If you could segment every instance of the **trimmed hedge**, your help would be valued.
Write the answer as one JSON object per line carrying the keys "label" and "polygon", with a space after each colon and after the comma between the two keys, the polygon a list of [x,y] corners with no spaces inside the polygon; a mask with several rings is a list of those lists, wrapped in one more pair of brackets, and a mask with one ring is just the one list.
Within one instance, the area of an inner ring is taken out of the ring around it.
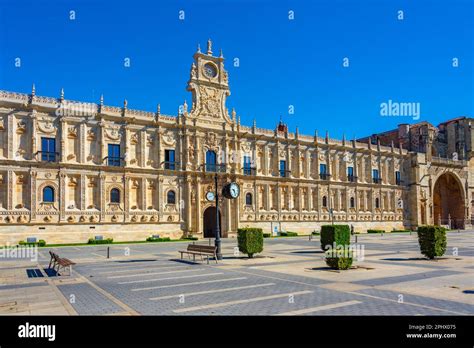
{"label": "trimmed hedge", "polygon": [[271,237],[271,233],[263,233],[263,238],[270,238]]}
{"label": "trimmed hedge", "polygon": [[254,254],[259,253],[263,251],[263,232],[261,228],[239,228],[237,232],[238,247],[240,252],[247,254],[249,258],[252,258]]}
{"label": "trimmed hedge", "polygon": [[371,229],[367,230],[367,233],[385,233],[385,231],[380,229]]}
{"label": "trimmed hedge", "polygon": [[299,235],[295,232],[292,232],[288,231],[286,232],[280,232],[280,236],[290,237],[294,237]]}
{"label": "trimmed hedge", "polygon": [[321,228],[320,237],[321,245],[321,249],[326,252],[328,244],[332,248],[334,244],[337,245],[350,245],[350,235],[351,237],[350,228],[348,225],[323,225]]}
{"label": "trimmed hedge", "polygon": [[93,238],[90,238],[87,244],[109,244],[113,243],[113,238],[109,238],[100,240],[97,240]]}
{"label": "trimmed hedge", "polygon": [[[149,237],[145,240],[148,242],[164,242],[172,240],[168,237],[165,237],[157,238]],[[185,239],[189,239],[189,237],[187,238],[182,238]]]}
{"label": "trimmed hedge", "polygon": [[342,250],[333,249],[326,251],[326,258],[325,260],[327,265],[332,268],[340,270],[344,270],[348,269],[352,266],[353,258],[353,254],[350,250],[344,249]]}
{"label": "trimmed hedge", "polygon": [[446,250],[447,241],[446,234],[446,228],[439,226],[419,226],[418,229],[418,239],[421,253],[430,259],[434,259],[436,257],[443,256]]}
{"label": "trimmed hedge", "polygon": [[35,246],[42,247],[46,246],[46,244],[45,240],[40,240],[37,242],[31,242],[21,241],[20,240],[19,245],[24,246]]}

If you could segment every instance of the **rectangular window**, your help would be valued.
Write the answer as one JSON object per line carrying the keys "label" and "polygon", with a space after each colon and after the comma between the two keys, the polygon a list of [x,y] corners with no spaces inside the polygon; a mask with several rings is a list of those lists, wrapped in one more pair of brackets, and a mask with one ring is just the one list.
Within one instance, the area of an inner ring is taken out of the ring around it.
{"label": "rectangular window", "polygon": [[347,171],[348,181],[353,182],[355,181],[354,172],[354,167],[350,166],[347,169]]}
{"label": "rectangular window", "polygon": [[165,169],[171,170],[175,170],[175,150],[166,149],[165,152]]}
{"label": "rectangular window", "polygon": [[251,157],[249,156],[244,156],[243,159],[243,169],[244,175],[252,175],[251,161]]}
{"label": "rectangular window", "polygon": [[396,185],[401,185],[401,175],[400,171],[396,171],[395,174],[396,181]]}
{"label": "rectangular window", "polygon": [[327,174],[327,165],[325,164],[320,164],[320,174]]}
{"label": "rectangular window", "polygon": [[379,175],[379,170],[377,169],[373,169],[372,171],[372,175],[373,183],[380,183],[381,181],[381,179]]}
{"label": "rectangular window", "polygon": [[120,145],[116,144],[109,144],[108,147],[108,165],[111,166],[120,166],[121,164],[120,151]]}
{"label": "rectangular window", "polygon": [[320,170],[319,175],[321,180],[325,180],[329,179],[329,174],[327,170],[327,165],[325,164],[320,164]]}
{"label": "rectangular window", "polygon": [[55,162],[56,160],[56,151],[55,138],[43,138],[45,137],[41,138],[41,159],[42,161],[51,162]]}
{"label": "rectangular window", "polygon": [[286,161],[284,160],[280,160],[279,167],[280,178],[281,177],[286,177]]}

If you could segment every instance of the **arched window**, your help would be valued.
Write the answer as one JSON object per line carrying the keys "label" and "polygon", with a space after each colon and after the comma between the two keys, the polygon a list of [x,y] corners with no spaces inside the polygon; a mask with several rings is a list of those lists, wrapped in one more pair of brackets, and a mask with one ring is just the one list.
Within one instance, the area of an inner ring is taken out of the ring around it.
{"label": "arched window", "polygon": [[217,159],[216,152],[211,150],[208,150],[206,153],[206,171],[209,172],[213,172],[217,171],[216,163],[217,165]]}
{"label": "arched window", "polygon": [[176,200],[176,195],[174,191],[170,190],[169,192],[168,190],[167,197],[167,203],[170,204],[175,204]]}
{"label": "arched window", "polygon": [[350,208],[355,208],[355,201],[354,197],[351,197],[350,200]]}
{"label": "arched window", "polygon": [[51,186],[47,186],[43,188],[43,202],[51,203],[54,202],[54,190]]}
{"label": "arched window", "polygon": [[375,198],[375,208],[380,208],[380,203],[379,198]]}
{"label": "arched window", "polygon": [[322,201],[322,205],[323,207],[327,207],[327,197],[325,196],[323,196]]}
{"label": "arched window", "polygon": [[252,205],[252,195],[251,193],[247,193],[246,196],[246,205]]}
{"label": "arched window", "polygon": [[115,188],[113,188],[110,192],[110,202],[113,203],[120,203],[120,193],[119,189]]}

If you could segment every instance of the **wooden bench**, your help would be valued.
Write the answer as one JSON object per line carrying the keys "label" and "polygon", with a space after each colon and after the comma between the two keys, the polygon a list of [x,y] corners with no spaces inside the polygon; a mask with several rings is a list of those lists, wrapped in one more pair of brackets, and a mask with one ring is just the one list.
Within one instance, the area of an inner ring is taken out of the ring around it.
{"label": "wooden bench", "polygon": [[196,255],[202,256],[201,257],[202,262],[203,260],[203,256],[207,256],[207,262],[209,265],[209,256],[213,256],[215,259],[216,263],[218,262],[216,253],[217,249],[215,246],[202,245],[194,244],[189,244],[186,251],[179,251],[181,254],[181,259],[183,259],[183,254],[188,254],[189,260],[193,255],[193,261],[195,261],[195,259]]}
{"label": "wooden bench", "polygon": [[[54,270],[57,265],[57,269],[56,271],[57,275],[61,275],[59,271],[60,271],[60,268],[66,269],[67,267],[69,270],[69,275],[73,274],[72,273],[72,265],[73,265],[77,264],[75,263],[70,260],[66,258],[61,258],[55,253],[51,251],[49,251],[51,257],[49,265],[49,268]],[[52,263],[52,268],[51,266]]]}

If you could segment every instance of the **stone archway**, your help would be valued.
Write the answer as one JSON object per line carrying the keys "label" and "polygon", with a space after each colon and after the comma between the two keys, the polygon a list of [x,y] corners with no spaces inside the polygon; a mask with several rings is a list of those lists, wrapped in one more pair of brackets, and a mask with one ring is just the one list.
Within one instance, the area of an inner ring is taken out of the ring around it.
{"label": "stone archway", "polygon": [[463,194],[463,188],[457,177],[450,173],[445,173],[438,178],[433,189],[433,213],[434,223],[437,225],[450,225],[451,228],[464,228],[465,208]]}
{"label": "stone archway", "polygon": [[[216,208],[212,206],[207,208],[204,212],[203,221],[203,234],[204,238],[215,238],[216,216]],[[220,235],[222,238],[222,230],[221,215],[219,211],[219,225],[221,234]]]}

